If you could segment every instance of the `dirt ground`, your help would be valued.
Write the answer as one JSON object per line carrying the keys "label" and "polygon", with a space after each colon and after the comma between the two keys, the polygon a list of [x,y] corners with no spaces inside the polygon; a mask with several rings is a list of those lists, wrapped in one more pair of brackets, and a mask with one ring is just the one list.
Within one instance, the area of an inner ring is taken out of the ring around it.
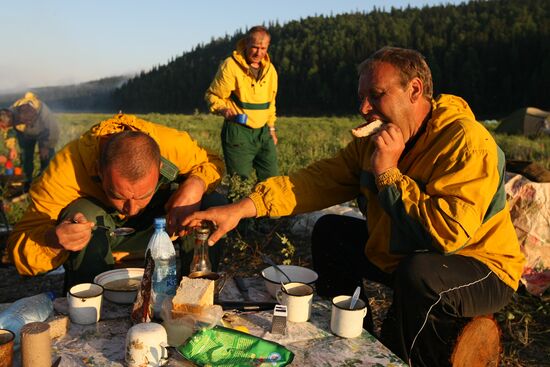
{"label": "dirt ground", "polygon": [[[550,292],[541,297],[531,296],[521,289],[506,308],[495,315],[502,332],[501,342],[502,349],[500,366],[520,367],[550,366]],[[266,220],[257,225],[242,228],[239,235],[231,236],[226,247],[225,254],[221,269],[230,275],[249,276],[257,275],[266,265],[261,261],[260,253],[268,254],[275,262],[281,263],[289,253],[285,251],[293,247],[294,253],[290,257],[294,265],[311,266],[311,255],[309,251],[309,240],[304,238],[280,236],[280,233],[289,233],[288,223],[284,221]],[[59,274],[34,277],[20,277],[13,266],[1,266],[0,271],[0,303],[12,302],[23,297],[51,290],[61,297],[63,283],[63,274]],[[366,287],[375,325],[375,333],[379,332],[382,320],[391,302],[391,290],[379,284],[368,282]]]}

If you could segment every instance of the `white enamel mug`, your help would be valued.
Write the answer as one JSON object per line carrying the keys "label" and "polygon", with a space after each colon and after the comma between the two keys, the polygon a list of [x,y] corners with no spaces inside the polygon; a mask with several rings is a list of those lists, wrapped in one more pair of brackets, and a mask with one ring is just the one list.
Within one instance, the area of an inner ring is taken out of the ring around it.
{"label": "white enamel mug", "polygon": [[277,291],[276,297],[279,303],[287,306],[287,320],[291,322],[305,322],[309,320],[311,314],[311,310],[313,294],[313,288],[308,284],[297,282],[291,282],[286,284]]}
{"label": "white enamel mug", "polygon": [[84,325],[91,324],[98,322],[100,318],[103,291],[104,290],[102,286],[92,283],[81,283],[70,288],[67,297],[69,308],[69,313],[71,321],[75,323]]}
{"label": "white enamel mug", "polygon": [[157,323],[150,322],[133,325],[128,331],[126,337],[126,347],[125,360],[128,367],[155,367],[164,365],[168,360],[168,352],[166,348],[168,347],[167,338],[167,333],[164,327]]}
{"label": "white enamel mug", "polygon": [[363,319],[367,313],[367,308],[365,304],[362,300],[358,299],[354,309],[350,309],[351,296],[343,295],[341,296],[333,297],[332,304],[331,319],[330,326],[333,333],[341,337],[348,338],[354,338],[360,336],[363,330]]}

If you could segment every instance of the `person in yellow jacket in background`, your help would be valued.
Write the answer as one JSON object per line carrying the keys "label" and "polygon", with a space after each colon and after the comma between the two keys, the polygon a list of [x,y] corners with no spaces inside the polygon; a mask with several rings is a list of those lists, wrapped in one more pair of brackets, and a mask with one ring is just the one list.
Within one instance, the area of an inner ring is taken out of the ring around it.
{"label": "person in yellow jacket in background", "polygon": [[267,29],[261,26],[255,26],[248,31],[247,36],[239,41],[236,49],[220,66],[215,77],[205,95],[205,99],[211,112],[224,116],[224,122],[221,134],[222,146],[227,172],[231,175],[236,174],[244,178],[249,178],[254,168],[259,181],[278,174],[277,156],[275,146],[278,142],[275,125],[276,117],[276,107],[275,103],[278,85],[277,73],[274,66],[271,62],[268,53],[271,37]]}
{"label": "person in yellow jacket in background", "polygon": [[33,179],[34,169],[34,156],[37,143],[39,150],[40,167],[39,174],[43,172],[55,153],[56,145],[59,139],[60,132],[57,120],[46,104],[39,99],[33,92],[27,92],[24,96],[13,103],[9,110],[3,110],[3,120],[2,125],[4,128],[11,127],[15,130],[16,136],[21,152],[21,161],[25,178],[25,190],[27,192]]}
{"label": "person in yellow jacket in background", "polygon": [[[40,275],[64,265],[66,272],[65,289],[74,284],[92,281],[97,274],[113,268],[115,261],[113,253],[143,254],[153,230],[154,217],[167,216],[167,233],[178,236],[184,235],[185,231],[181,224],[183,218],[199,208],[228,203],[223,196],[213,191],[223,174],[223,162],[215,155],[200,147],[187,133],[143,120],[134,116],[120,114],[94,126],[80,137],[69,143],[55,155],[49,166],[33,185],[29,193],[31,202],[22,218],[15,226],[7,241],[9,255],[21,275]],[[122,237],[112,236],[105,227],[112,229],[125,226],[136,229],[134,234]],[[214,268],[219,253],[211,253]]]}
{"label": "person in yellow jacket in background", "polygon": [[494,313],[506,305],[518,287],[525,259],[520,249],[507,205],[504,188],[505,157],[488,131],[479,123],[466,102],[458,96],[442,95],[434,100],[431,72],[422,55],[413,50],[385,46],[372,55],[359,66],[359,85],[360,113],[368,123],[380,119],[383,123],[381,130],[369,137],[355,138],[333,158],[322,160],[287,176],[274,177],[258,184],[250,196],[231,205],[194,213],[184,221],[183,225],[197,225],[203,220],[211,220],[219,227],[210,237],[211,244],[236,226],[241,218],[291,215],[317,210],[357,198],[366,210],[366,220],[334,215],[325,216],[318,220],[312,234],[313,267],[320,274],[315,286],[319,295],[328,297],[352,293],[364,278],[384,283],[393,289],[393,303],[382,327],[382,341],[411,366],[449,366],[452,348],[461,327],[472,317]]}

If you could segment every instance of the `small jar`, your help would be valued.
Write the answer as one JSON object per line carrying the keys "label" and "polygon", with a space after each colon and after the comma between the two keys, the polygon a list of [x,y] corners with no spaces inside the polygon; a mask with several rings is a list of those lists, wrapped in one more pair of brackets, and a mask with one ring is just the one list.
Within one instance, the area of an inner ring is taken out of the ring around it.
{"label": "small jar", "polygon": [[209,237],[210,233],[209,228],[205,227],[197,227],[194,231],[195,240],[194,247],[194,252],[193,259],[190,266],[190,273],[199,272],[211,272],[211,264],[208,253],[208,245],[207,241]]}

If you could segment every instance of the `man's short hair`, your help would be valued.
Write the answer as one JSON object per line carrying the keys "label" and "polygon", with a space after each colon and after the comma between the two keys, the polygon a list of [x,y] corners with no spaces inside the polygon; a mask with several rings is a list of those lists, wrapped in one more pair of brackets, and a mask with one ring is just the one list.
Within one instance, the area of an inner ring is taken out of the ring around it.
{"label": "man's short hair", "polygon": [[270,40],[271,38],[271,36],[269,32],[266,27],[259,25],[257,26],[255,26],[249,29],[247,33],[247,41],[250,41],[254,36],[254,35],[259,33],[262,34],[266,35]]}
{"label": "man's short hair", "polygon": [[377,63],[384,62],[390,64],[400,71],[401,77],[401,83],[404,88],[413,78],[418,77],[423,83],[423,96],[430,100],[433,95],[433,84],[431,71],[425,60],[424,56],[416,50],[394,47],[385,46],[374,53],[359,65],[358,70],[359,75],[362,75],[373,70]]}
{"label": "man's short hair", "polygon": [[102,148],[100,155],[99,168],[101,172],[105,172],[106,169],[113,168],[119,172],[122,176],[131,181],[136,181],[156,171],[154,167],[159,168],[161,159],[160,149],[156,141],[148,135],[139,131],[125,131],[109,136]]}

